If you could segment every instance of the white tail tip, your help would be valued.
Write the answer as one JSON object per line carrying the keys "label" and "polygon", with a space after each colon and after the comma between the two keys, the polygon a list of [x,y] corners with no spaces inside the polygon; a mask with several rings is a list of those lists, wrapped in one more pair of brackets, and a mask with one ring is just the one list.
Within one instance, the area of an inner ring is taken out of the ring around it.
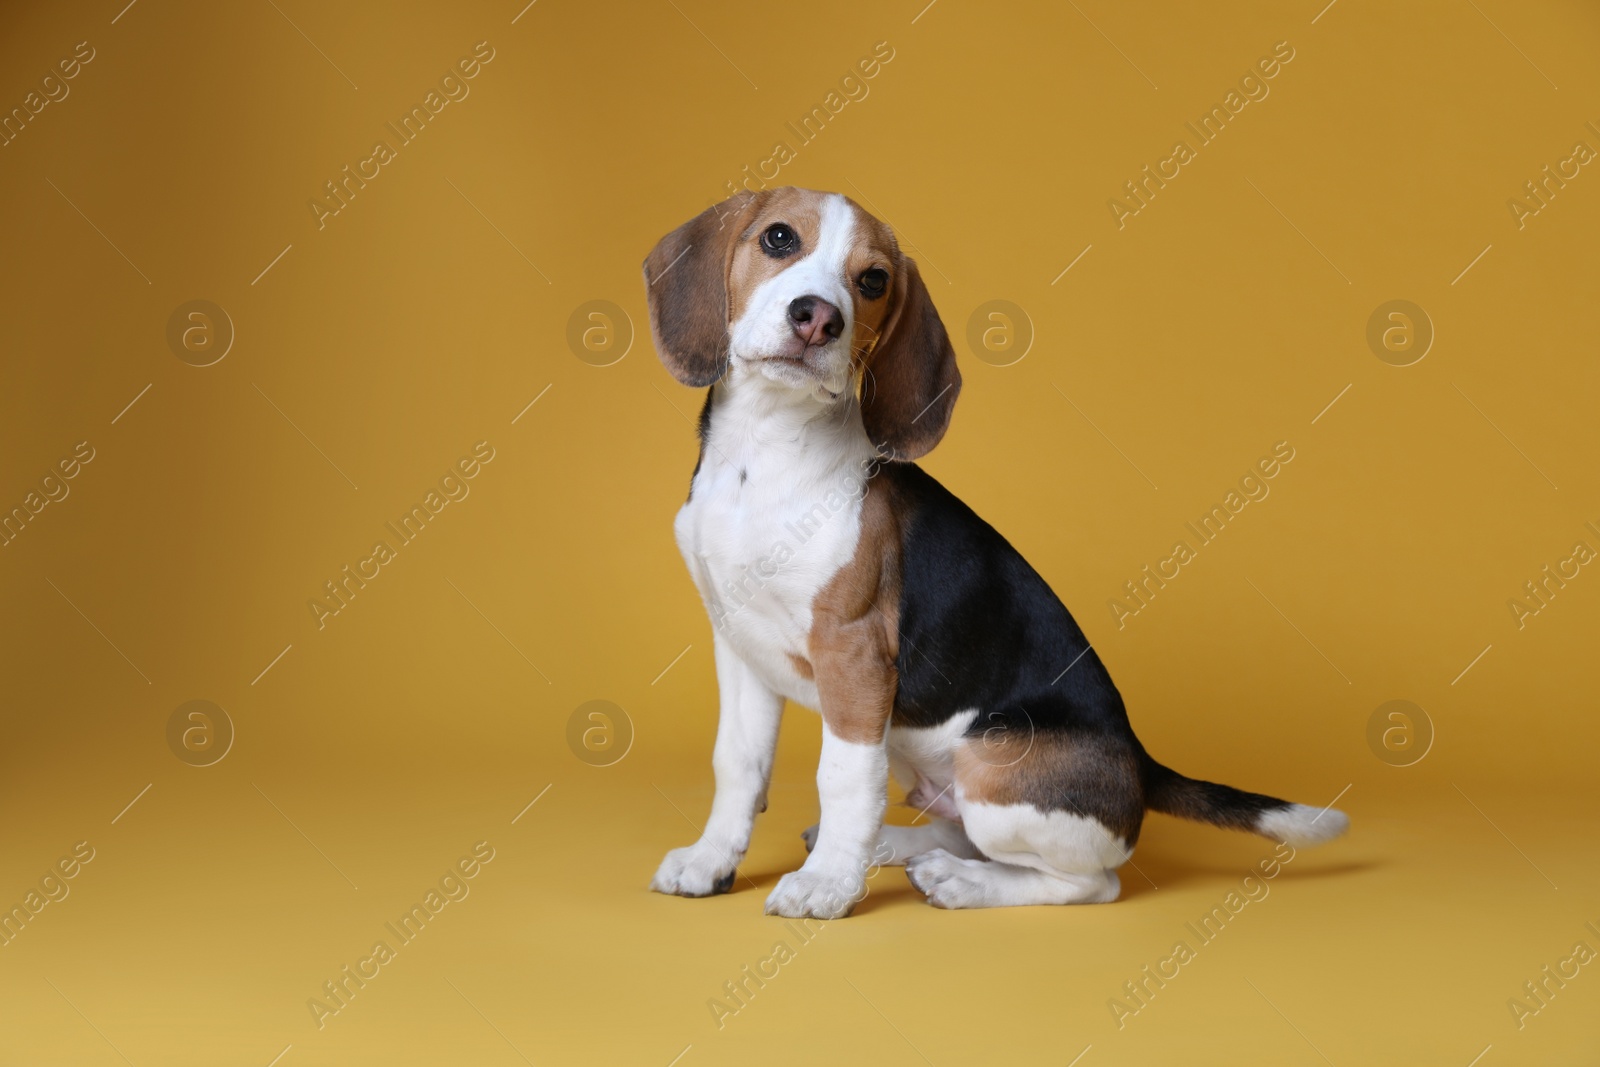
{"label": "white tail tip", "polygon": [[1256,828],[1260,834],[1299,847],[1309,847],[1329,841],[1344,834],[1349,826],[1349,818],[1344,812],[1331,808],[1317,808],[1300,804],[1291,804],[1286,807],[1267,811],[1258,818]]}

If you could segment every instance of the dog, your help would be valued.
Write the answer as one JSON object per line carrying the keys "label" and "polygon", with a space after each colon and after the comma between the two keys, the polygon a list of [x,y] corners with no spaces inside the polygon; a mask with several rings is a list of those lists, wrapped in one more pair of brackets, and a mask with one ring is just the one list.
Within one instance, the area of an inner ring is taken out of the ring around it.
{"label": "dog", "polygon": [[[1064,604],[1007,540],[916,464],[945,434],[962,384],[954,350],[915,262],[902,252],[890,228],[843,195],[791,188],[744,192],[705,211],[662,238],[643,262],[652,335],[659,357],[679,383],[708,390],[699,421],[700,454],[674,528],[676,540],[711,620],[721,713],[713,754],[715,797],[700,840],[666,854],[650,885],[657,892],[698,897],[729,891],[766,796],[785,699],[821,712],[820,823],[805,833],[809,858],[779,880],[764,905],[768,914],[829,919],[849,915],[875,865],[903,864],[910,883],[938,908],[1113,902],[1147,809],[1255,833],[1301,847],[1344,833],[1347,816],[1183,776],[1152,759],[1135,736],[1118,689]],[[883,825],[891,773],[930,822],[913,828]]]}

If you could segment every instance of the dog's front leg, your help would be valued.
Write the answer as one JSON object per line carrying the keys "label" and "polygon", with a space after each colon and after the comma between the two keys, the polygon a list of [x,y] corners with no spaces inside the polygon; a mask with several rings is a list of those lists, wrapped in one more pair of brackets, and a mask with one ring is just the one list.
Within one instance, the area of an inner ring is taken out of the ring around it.
{"label": "dog's front leg", "polygon": [[884,741],[851,741],[837,735],[825,719],[818,783],[821,812],[816,846],[800,870],[784,875],[766,902],[765,912],[788,917],[838,918],[848,915],[865,893],[866,873],[873,861],[872,850],[879,836],[886,805],[888,762]]}
{"label": "dog's front leg", "polygon": [[838,918],[849,914],[866,892],[866,878],[880,834],[886,807],[889,766],[886,740],[896,681],[892,660],[870,619],[849,627],[835,647],[818,649],[814,640],[813,654],[824,728],[818,775],[820,815],[815,847],[801,869],[784,876],[766,901],[765,912],[790,917]]}
{"label": "dog's front leg", "polygon": [[767,687],[718,633],[713,642],[720,697],[720,716],[713,756],[715,795],[703,834],[695,844],[668,852],[649,888],[662,893],[699,897],[728,891],[749,844],[756,814],[763,809],[776,746],[784,699]]}

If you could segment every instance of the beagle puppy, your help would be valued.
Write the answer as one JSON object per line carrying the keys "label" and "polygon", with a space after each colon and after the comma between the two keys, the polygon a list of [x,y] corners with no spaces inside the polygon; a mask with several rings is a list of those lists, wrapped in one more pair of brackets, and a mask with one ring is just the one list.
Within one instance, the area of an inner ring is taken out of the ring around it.
{"label": "beagle puppy", "polygon": [[[1001,535],[914,463],[944,436],[961,384],[954,351],[915,263],[901,251],[890,228],[845,196],[791,188],[737,194],[663,237],[644,262],[653,340],[663,364],[682,384],[708,390],[699,422],[700,456],[675,524],[675,537],[712,622],[721,714],[713,755],[716,794],[701,839],[665,855],[650,888],[693,898],[728,891],[766,796],[785,699],[820,711],[823,731],[818,781],[821,821],[805,835],[810,854],[800,869],[782,876],[765,903],[769,914],[827,919],[846,916],[863,895],[870,867],[898,863],[931,904],[946,908],[1110,902],[1119,895],[1118,867],[1130,858],[1147,808],[1304,846],[1334,838],[1349,825],[1346,815],[1189,778],[1156,762],[1136,739],[1117,688],[1076,622],[1046,583]],[[891,773],[930,822],[913,828],[883,826]]]}

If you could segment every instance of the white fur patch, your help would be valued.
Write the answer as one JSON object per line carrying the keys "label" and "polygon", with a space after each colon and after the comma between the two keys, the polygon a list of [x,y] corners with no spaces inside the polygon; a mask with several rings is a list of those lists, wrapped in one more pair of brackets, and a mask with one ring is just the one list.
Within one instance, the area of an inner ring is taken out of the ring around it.
{"label": "white fur patch", "polygon": [[958,801],[967,835],[990,859],[1053,873],[1088,873],[1117,868],[1131,857],[1132,851],[1123,839],[1113,834],[1096,819],[1062,811],[1042,811],[1029,804],[999,805],[972,801],[962,797]]}
{"label": "white fur patch", "polygon": [[1112,902],[1120,895],[1120,881],[1114,869],[1131,857],[1131,849],[1096,819],[1060,811],[1043,811],[1028,804],[990,804],[957,797],[965,832],[982,856],[970,859],[938,848],[907,858],[907,878],[936,908],[970,908]]}
{"label": "white fur patch", "polygon": [[[953,755],[978,712],[974,709],[957,713],[938,725],[929,727],[891,726],[887,738],[891,770],[896,780],[910,793],[920,781],[932,784],[934,796],[944,792],[944,798],[953,802]],[[924,804],[915,804],[919,811]]]}
{"label": "white fur patch", "polygon": [[935,907],[953,909],[1019,906],[1109,903],[1118,898],[1121,882],[1114,871],[1104,870],[1079,873],[1057,873],[982,859],[965,859],[938,848],[910,858],[906,864],[907,879]]}
{"label": "white fur patch", "polygon": [[791,656],[808,661],[813,601],[829,580],[853,557],[860,533],[861,502],[873,453],[852,398],[830,409],[806,395],[769,380],[736,360],[727,379],[715,386],[711,429],[690,496],[674,522],[677,541],[716,631],[771,689],[813,710],[819,704],[815,683],[797,670]]}
{"label": "white fur patch", "polygon": [[1330,808],[1322,809],[1300,804],[1292,804],[1287,807],[1266,812],[1257,819],[1256,828],[1260,834],[1299,847],[1308,847],[1326,842],[1342,835],[1349,827],[1349,817],[1341,811]]}

